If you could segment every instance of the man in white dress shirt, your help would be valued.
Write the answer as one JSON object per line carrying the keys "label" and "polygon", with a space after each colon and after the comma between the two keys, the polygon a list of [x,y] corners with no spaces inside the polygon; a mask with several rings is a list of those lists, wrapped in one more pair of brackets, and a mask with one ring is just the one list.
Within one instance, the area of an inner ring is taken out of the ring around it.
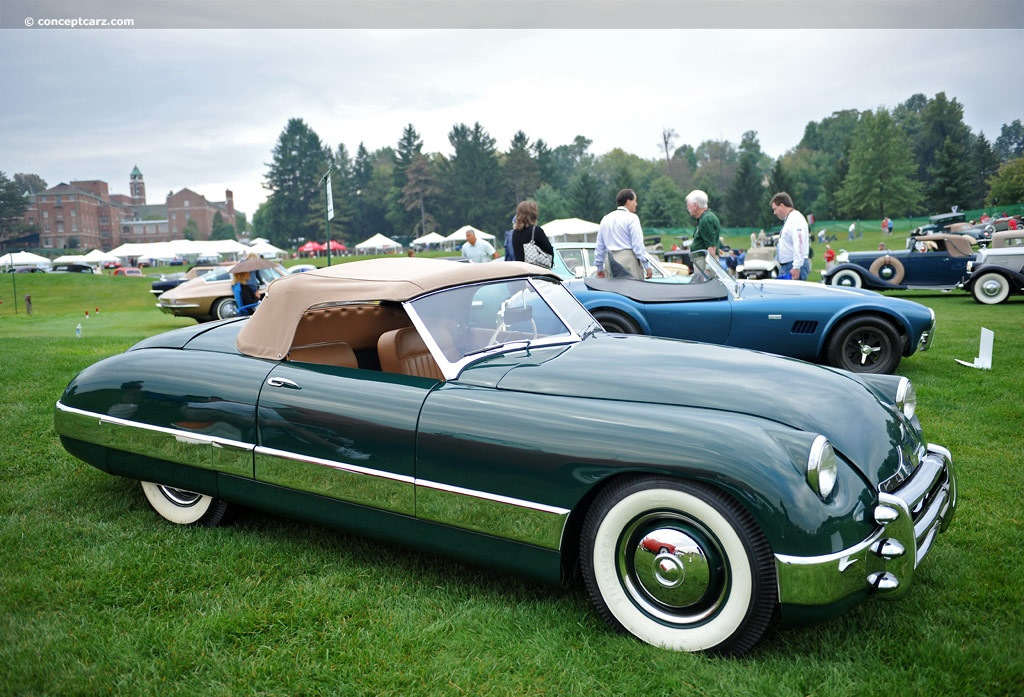
{"label": "man in white dress shirt", "polygon": [[630,189],[622,189],[617,196],[617,209],[609,213],[602,219],[598,233],[594,259],[598,278],[629,276],[638,279],[651,278],[653,271],[647,258],[642,229],[639,219],[635,212],[638,204],[636,193]]}
{"label": "man in white dress shirt", "polygon": [[808,256],[809,242],[808,224],[804,216],[794,208],[792,199],[787,192],[779,192],[772,197],[771,204],[773,212],[783,223],[777,248],[777,256],[780,266],[780,277],[789,273],[792,280],[806,280],[810,271],[810,265]]}

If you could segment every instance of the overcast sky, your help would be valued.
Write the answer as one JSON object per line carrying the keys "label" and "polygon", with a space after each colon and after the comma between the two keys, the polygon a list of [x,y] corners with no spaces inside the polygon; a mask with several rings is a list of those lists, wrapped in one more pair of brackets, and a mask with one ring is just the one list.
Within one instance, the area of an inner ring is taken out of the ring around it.
{"label": "overcast sky", "polygon": [[[1020,56],[1024,35],[1021,6],[974,29],[944,29],[938,20],[921,29],[908,20],[886,22],[867,15],[850,23],[879,27],[850,29],[833,17],[817,26],[772,17],[768,28],[710,18],[698,29],[686,28],[686,15],[669,18],[666,28],[613,29],[610,20],[599,17],[596,28],[550,28],[542,21],[533,27],[493,28],[498,22],[476,20],[477,28],[419,30],[410,19],[385,28],[305,28],[332,24],[307,17],[288,29],[254,29],[219,20],[197,29],[156,22],[156,28],[88,29],[22,28],[23,16],[4,0],[0,29],[0,171],[37,173],[50,185],[78,179],[103,179],[114,193],[128,193],[128,175],[136,164],[145,176],[149,203],[162,203],[166,194],[187,187],[217,201],[231,188],[237,207],[250,217],[268,193],[262,186],[276,140],[291,117],[302,118],[331,149],[343,142],[353,154],[361,141],[370,150],[397,143],[406,124],[413,124],[429,152],[452,153],[447,138],[453,124],[480,122],[504,151],[517,129],[554,147],[581,135],[594,141],[590,151],[597,156],[617,147],[645,158],[658,158],[662,128],[675,129],[678,145],[720,138],[737,144],[745,130],[757,131],[763,150],[775,158],[798,144],[805,125],[843,109],[891,108],[918,92],[930,97],[941,91],[963,104],[967,126],[994,142],[1002,124],[1024,118],[1024,80]],[[90,7],[102,17],[123,17],[140,4],[111,2]],[[49,13],[55,18],[62,4],[41,2]],[[521,2],[515,6],[535,11],[545,3]],[[630,3],[601,4],[629,12]],[[791,9],[794,2],[758,5]],[[486,0],[461,5],[488,8]],[[79,17],[81,8],[64,14]]]}

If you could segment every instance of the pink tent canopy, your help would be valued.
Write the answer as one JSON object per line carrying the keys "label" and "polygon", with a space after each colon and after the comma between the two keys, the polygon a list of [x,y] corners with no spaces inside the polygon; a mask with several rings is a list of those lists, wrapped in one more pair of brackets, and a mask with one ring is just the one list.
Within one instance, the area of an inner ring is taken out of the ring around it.
{"label": "pink tent canopy", "polygon": [[332,239],[329,244],[332,251],[344,251],[347,249],[345,245],[338,242]]}
{"label": "pink tent canopy", "polygon": [[301,253],[309,253],[323,251],[327,248],[323,245],[313,240],[310,240],[299,247],[297,251]]}

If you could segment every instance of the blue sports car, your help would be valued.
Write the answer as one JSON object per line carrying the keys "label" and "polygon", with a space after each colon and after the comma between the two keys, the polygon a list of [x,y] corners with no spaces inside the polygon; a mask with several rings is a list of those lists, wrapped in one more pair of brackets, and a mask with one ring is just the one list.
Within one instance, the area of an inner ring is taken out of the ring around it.
{"label": "blue sports car", "polygon": [[[916,302],[884,296],[876,292],[850,287],[841,288],[806,282],[765,280],[735,280],[719,264],[695,262],[692,275],[672,275],[661,268],[650,281],[616,278],[576,277],[563,259],[553,269],[567,279],[565,284],[607,331],[685,339],[765,351],[861,373],[892,373],[904,356],[928,349],[934,335],[935,317],[933,310]],[[555,245],[556,257],[585,257],[594,245]],[[583,264],[583,273],[593,269]]]}

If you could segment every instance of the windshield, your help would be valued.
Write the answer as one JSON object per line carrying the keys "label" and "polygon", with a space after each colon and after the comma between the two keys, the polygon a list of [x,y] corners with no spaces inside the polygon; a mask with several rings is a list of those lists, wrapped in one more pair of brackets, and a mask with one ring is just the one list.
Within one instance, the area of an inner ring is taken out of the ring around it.
{"label": "windshield", "polygon": [[512,345],[531,345],[559,343],[574,339],[588,330],[595,323],[590,315],[566,289],[552,279],[536,278],[532,279],[515,279],[446,289],[411,301],[409,305],[419,321],[421,331],[430,336],[446,360],[452,364],[461,364],[473,356]]}
{"label": "windshield", "polygon": [[[276,266],[257,270],[252,272],[259,280],[261,285],[266,285],[276,279],[285,275],[282,267]],[[211,270],[200,277],[207,283],[228,280],[232,278],[230,271],[231,266],[225,266]]]}

